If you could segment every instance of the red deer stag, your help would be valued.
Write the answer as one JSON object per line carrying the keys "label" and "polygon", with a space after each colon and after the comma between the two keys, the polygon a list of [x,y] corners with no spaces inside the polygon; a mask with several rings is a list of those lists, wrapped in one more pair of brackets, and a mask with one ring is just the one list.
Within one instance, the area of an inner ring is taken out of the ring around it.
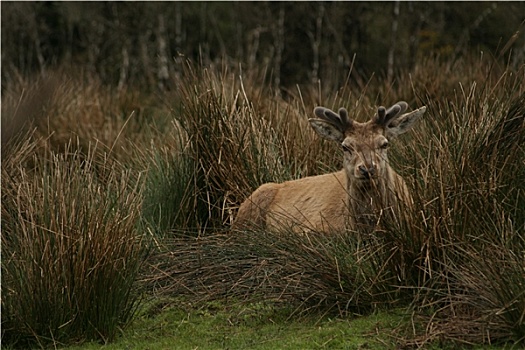
{"label": "red deer stag", "polygon": [[340,108],[338,114],[329,109],[322,107],[315,108],[314,113],[317,118],[309,118],[309,123],[321,137],[341,144],[344,154],[344,166],[342,171],[280,183],[266,183],[259,187],[240,207],[233,229],[254,228],[292,229],[296,231],[311,231],[328,232],[336,230],[357,230],[376,225],[378,216],[387,209],[393,211],[394,216],[400,200],[410,206],[412,199],[405,182],[388,164],[387,153],[390,141],[411,129],[414,124],[427,110],[424,106],[411,112],[403,114],[408,106],[406,102],[399,102],[388,109],[379,106],[376,116],[366,123],[361,123],[350,119],[345,108]]}

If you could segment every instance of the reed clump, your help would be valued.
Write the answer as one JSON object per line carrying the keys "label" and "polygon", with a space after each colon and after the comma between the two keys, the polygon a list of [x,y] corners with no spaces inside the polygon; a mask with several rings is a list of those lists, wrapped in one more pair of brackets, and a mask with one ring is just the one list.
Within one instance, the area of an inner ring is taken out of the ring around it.
{"label": "reed clump", "polygon": [[[46,347],[88,340],[111,342],[119,333],[119,329],[130,321],[141,297],[135,292],[136,280],[148,249],[147,236],[138,230],[140,226],[143,183],[135,174],[112,163],[110,167],[94,148],[86,154],[80,153],[77,145],[68,144],[60,154],[52,152],[45,158],[38,155],[39,142],[34,134],[26,135],[26,140],[11,148],[11,154],[3,157],[2,174],[2,343],[24,348],[33,346]],[[25,164],[32,164],[32,168],[27,168]]]}

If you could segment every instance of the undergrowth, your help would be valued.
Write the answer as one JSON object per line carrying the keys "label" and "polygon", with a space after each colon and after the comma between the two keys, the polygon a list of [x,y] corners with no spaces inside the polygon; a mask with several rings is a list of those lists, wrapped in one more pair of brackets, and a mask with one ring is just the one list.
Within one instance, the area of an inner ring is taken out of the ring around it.
{"label": "undergrowth", "polygon": [[[413,325],[398,330],[398,345],[415,347],[444,342],[479,344],[510,341],[522,345],[525,339],[525,264],[525,86],[525,65],[514,71],[488,57],[473,57],[448,63],[431,58],[420,62],[413,71],[399,72],[393,84],[373,78],[367,84],[353,85],[351,79],[337,91],[323,91],[322,85],[309,91],[289,92],[285,99],[265,86],[259,73],[242,74],[232,67],[201,67],[188,63],[176,90],[154,97],[103,86],[94,79],[87,82],[60,73],[50,81],[22,81],[5,88],[2,101],[2,175],[2,342],[13,346],[69,344],[86,340],[113,341],[120,327],[131,320],[142,292],[191,297],[195,302],[232,301],[285,303],[294,308],[294,316],[315,312],[340,317],[399,307],[411,309]],[[314,106],[346,107],[357,121],[370,119],[379,104],[389,105],[405,99],[413,109],[425,105],[428,112],[412,133],[395,142],[390,155],[391,165],[406,179],[416,205],[405,208],[402,217],[385,218],[380,231],[369,233],[341,232],[330,235],[256,231],[229,231],[240,203],[258,186],[267,182],[279,182],[341,169],[342,156],[337,146],[321,141],[307,125]]]}
{"label": "undergrowth", "polygon": [[[2,167],[2,341],[24,347],[35,342],[41,346],[93,339],[108,343],[115,338],[120,327],[131,320],[140,296],[132,291],[147,250],[147,237],[137,230],[140,222],[142,197],[142,181],[129,171],[115,166],[108,167],[97,155],[95,147],[83,156],[72,144],[66,146],[63,154],[50,153],[47,157],[35,157],[35,134],[29,134],[26,141],[11,149],[16,156],[4,156]],[[30,160],[33,168],[25,168],[24,164]]]}

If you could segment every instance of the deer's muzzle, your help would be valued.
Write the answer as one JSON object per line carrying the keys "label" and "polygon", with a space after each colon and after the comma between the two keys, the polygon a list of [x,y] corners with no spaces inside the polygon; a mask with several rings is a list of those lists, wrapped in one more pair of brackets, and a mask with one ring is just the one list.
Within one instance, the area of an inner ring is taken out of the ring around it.
{"label": "deer's muzzle", "polygon": [[358,168],[358,173],[365,179],[370,179],[376,176],[376,170],[375,166],[366,167],[365,165],[359,165]]}

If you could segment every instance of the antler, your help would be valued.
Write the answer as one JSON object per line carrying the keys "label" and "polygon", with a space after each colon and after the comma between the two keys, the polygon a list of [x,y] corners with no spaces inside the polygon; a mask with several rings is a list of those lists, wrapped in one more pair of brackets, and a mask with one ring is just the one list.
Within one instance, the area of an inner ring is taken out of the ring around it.
{"label": "antler", "polygon": [[379,107],[377,115],[374,119],[375,123],[384,127],[388,127],[391,122],[397,117],[403,113],[408,107],[407,103],[403,101],[399,101],[387,110],[383,106]]}
{"label": "antler", "polygon": [[325,121],[331,124],[344,133],[348,129],[352,126],[353,121],[348,116],[348,111],[344,108],[340,108],[338,114],[331,110],[327,108],[323,107],[316,107],[314,110],[315,115],[320,119]]}

